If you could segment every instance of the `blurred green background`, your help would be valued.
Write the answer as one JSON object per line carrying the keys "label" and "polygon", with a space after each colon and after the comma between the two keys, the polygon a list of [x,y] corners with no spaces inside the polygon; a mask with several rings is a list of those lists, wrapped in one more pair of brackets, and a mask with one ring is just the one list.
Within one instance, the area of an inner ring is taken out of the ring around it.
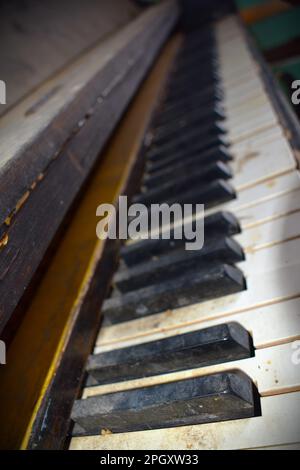
{"label": "blurred green background", "polygon": [[[300,79],[300,6],[294,5],[299,2],[287,2],[275,0],[234,0],[242,16],[255,39],[257,44],[274,72],[286,94],[290,97],[291,93],[291,84],[293,80]],[[297,114],[300,113],[299,107],[294,107]]]}

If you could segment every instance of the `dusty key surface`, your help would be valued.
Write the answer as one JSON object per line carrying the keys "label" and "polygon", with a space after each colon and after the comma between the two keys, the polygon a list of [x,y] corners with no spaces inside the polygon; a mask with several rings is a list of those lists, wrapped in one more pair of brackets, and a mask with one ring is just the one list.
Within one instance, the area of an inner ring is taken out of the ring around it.
{"label": "dusty key surface", "polygon": [[251,337],[247,331],[237,323],[220,324],[213,327],[142,344],[90,356],[87,366],[87,371],[93,380],[93,384],[102,384],[165,373],[172,372],[250,357],[253,353]]}
{"label": "dusty key surface", "polygon": [[76,401],[72,413],[72,419],[83,429],[82,434],[101,433],[101,429],[107,429],[114,433],[195,424],[249,417],[255,415],[255,390],[252,382],[245,374],[234,371],[187,380],[180,381],[137,390],[133,390],[94,397]]}

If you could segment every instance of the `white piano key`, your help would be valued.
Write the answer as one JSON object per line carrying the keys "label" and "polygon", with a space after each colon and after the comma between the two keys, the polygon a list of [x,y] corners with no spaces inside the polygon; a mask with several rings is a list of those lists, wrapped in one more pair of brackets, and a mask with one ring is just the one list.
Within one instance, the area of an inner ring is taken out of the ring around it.
{"label": "white piano key", "polygon": [[[299,211],[300,207],[300,178],[298,170],[293,172],[288,173],[276,178],[270,178],[266,181],[249,187],[248,186],[237,192],[237,199],[210,209],[205,211],[206,216],[219,211],[224,210],[234,212],[241,224],[243,230],[274,220],[293,213]],[[128,240],[127,243],[135,243],[139,240]],[[203,214],[201,213],[194,219],[201,218]],[[186,224],[191,220],[186,217]],[[232,185],[237,186],[235,179]],[[161,231],[170,229],[167,227]]]}
{"label": "white piano key", "polygon": [[97,347],[108,343],[109,340],[115,342],[117,337],[120,341],[125,328],[127,339],[129,335],[129,331],[141,331],[141,326],[145,337],[149,328],[146,326],[156,324],[162,330],[173,330],[197,325],[198,328],[202,328],[203,323],[218,319],[220,323],[228,321],[228,317],[233,318],[236,314],[240,314],[253,311],[269,305],[274,305],[300,296],[300,287],[299,283],[300,269],[300,265],[291,265],[274,271],[270,271],[262,273],[250,272],[247,277],[247,290],[239,293],[173,310],[165,311],[148,317],[143,319],[133,320],[125,323],[107,327],[101,329],[96,343]]}
{"label": "white piano key", "polygon": [[242,233],[234,237],[238,243],[240,243],[246,253],[255,251],[283,241],[292,239],[300,236],[300,208],[299,211],[262,224],[256,225],[242,231]]}
{"label": "white piano key", "polygon": [[[239,43],[234,39],[228,42],[223,43],[220,37],[217,41],[218,46],[221,53],[220,56],[220,61],[225,68],[228,67],[228,64],[248,63],[253,59],[249,54],[249,52],[245,44]],[[239,59],[238,54],[240,55],[241,61],[237,60]]]}
{"label": "white piano key", "polygon": [[[229,42],[223,43],[221,38],[217,42],[219,48],[220,54],[220,61],[224,68],[228,68],[228,64],[248,63],[252,61],[252,57],[249,54],[249,52],[245,44],[239,43],[234,39]],[[241,61],[239,61],[239,56],[241,57]]]}
{"label": "white piano key", "polygon": [[[218,65],[223,86],[225,86],[229,83],[241,83],[241,76],[247,77],[249,74],[249,80],[254,79],[259,79],[258,75],[254,76],[253,71],[253,67],[254,63],[253,60],[243,57],[242,56],[240,61],[235,63],[225,63],[222,56],[223,52],[219,50],[218,53]],[[243,79],[246,80],[246,78]]]}
{"label": "white piano key", "polygon": [[300,392],[286,394],[261,398],[262,416],[225,422],[211,423],[173,428],[117,434],[108,434],[104,436],[94,436],[73,438],[69,449],[78,450],[82,449],[93,450],[128,450],[132,449],[149,450],[172,450],[247,449],[261,447],[291,445],[300,442],[300,432],[299,428],[300,416]]}
{"label": "white piano key", "polygon": [[[249,81],[254,80],[260,80],[262,83],[262,78],[258,73],[258,69],[256,64],[253,59],[246,56],[242,53],[240,60],[231,61],[226,59],[225,55],[219,44],[217,47],[218,61],[217,59],[218,70],[220,71],[220,75],[222,83],[226,88],[228,84],[241,83],[241,77],[244,76],[244,81],[246,81],[249,77]],[[240,53],[236,52],[235,54],[237,55]]]}
{"label": "white piano key", "polygon": [[[240,128],[247,130],[254,127],[259,129],[259,125],[264,124],[266,120],[275,120],[275,124],[278,123],[278,118],[274,111],[268,102],[263,103],[259,104],[250,100],[248,103],[244,103],[245,106],[240,108],[237,112],[231,113],[227,113],[227,117],[224,121],[224,124],[229,133],[229,138],[231,138],[232,132]],[[255,120],[259,115],[260,117],[256,122]]]}
{"label": "white piano key", "polygon": [[[237,192],[237,199],[210,209],[205,211],[206,216],[219,211],[224,210],[234,212],[240,223],[243,230],[292,214],[299,211],[300,207],[299,171],[295,171],[279,177],[271,178],[266,181],[256,185],[251,186]],[[234,180],[234,186],[238,185]],[[186,223],[190,220],[186,218]],[[198,217],[202,217],[201,213]]]}
{"label": "white piano key", "polygon": [[[258,250],[250,251],[246,254],[246,260],[242,262],[238,263],[238,267],[242,270],[246,278],[253,273],[257,274],[277,270],[283,267],[294,265],[300,265],[300,238],[294,238],[296,239],[289,240],[274,244]],[[299,217],[298,221],[300,221]]]}
{"label": "white piano key", "polygon": [[295,158],[290,146],[284,138],[279,138],[274,141],[260,147],[259,151],[251,150],[244,152],[238,152],[238,157],[230,163],[233,169],[235,189],[239,191],[243,188],[251,186],[258,183],[280,175],[281,174],[291,171],[297,167]]}
{"label": "white piano key", "polygon": [[[300,189],[300,173],[296,170],[291,172],[283,174],[277,177],[271,178],[266,181],[257,184],[253,186],[242,189],[237,192],[237,199],[234,200],[219,206],[217,209],[215,207],[214,211],[223,209],[234,212],[253,206],[259,203],[266,202],[270,200],[292,192],[297,189]],[[233,178],[233,186],[235,186],[235,182]]]}
{"label": "white piano key", "polygon": [[242,33],[240,28],[235,25],[233,25],[230,27],[226,29],[222,27],[219,23],[215,25],[215,36],[225,45],[234,42],[236,43],[238,40],[242,39]]}
{"label": "white piano key", "polygon": [[300,338],[300,297],[261,307],[248,311],[237,314],[229,315],[225,320],[218,318],[201,322],[201,324],[195,323],[188,325],[177,325],[171,324],[165,316],[161,322],[154,316],[101,329],[99,333],[94,351],[95,354],[166,338],[218,325],[224,322],[237,322],[247,330],[252,336],[254,348],[259,349],[293,341]]}
{"label": "white piano key", "polygon": [[229,87],[225,89],[226,100],[234,100],[238,95],[243,96],[248,90],[261,89],[261,87],[264,91],[264,86],[261,80],[256,76],[250,80],[245,81],[238,84],[233,87]]}
{"label": "white piano key", "polygon": [[236,38],[231,38],[231,40],[225,40],[219,36],[216,37],[218,46],[223,53],[221,59],[224,57],[230,61],[224,60],[225,67],[227,63],[239,63],[237,53],[241,54],[242,58],[246,57],[247,58],[252,59],[247,46],[244,41],[240,41]]}
{"label": "white piano key", "polygon": [[231,88],[239,84],[243,81],[248,80],[252,80],[257,78],[257,74],[255,70],[254,71],[252,67],[240,66],[240,67],[235,74],[223,73],[223,70],[221,65],[220,67],[220,71],[219,75],[222,87],[226,93],[226,90]]}
{"label": "white piano key", "polygon": [[260,202],[253,206],[237,210],[235,212],[241,224],[243,230],[250,228],[268,221],[274,220],[279,218],[299,211],[300,207],[300,189],[295,190],[277,197],[272,198],[272,199]]}
{"label": "white piano key", "polygon": [[[226,91],[232,89],[237,86],[239,86],[243,83],[249,79],[249,81],[255,80],[256,82],[258,79],[257,75],[253,71],[253,64],[245,65],[241,63],[236,66],[230,68],[230,70],[226,71],[223,66],[219,63],[218,74],[223,90],[226,95]],[[260,79],[260,85],[262,82]]]}
{"label": "white piano key", "polygon": [[[247,91],[239,97],[239,101],[240,102],[236,103],[237,100],[235,96],[233,100],[227,99],[227,95],[226,90],[222,105],[225,109],[226,115],[226,120],[229,122],[236,123],[239,116],[241,117],[248,116],[250,119],[255,109],[259,107],[263,108],[267,111],[274,111],[272,104],[265,90],[261,86],[260,89],[256,89],[254,93]],[[250,96],[248,97],[248,93]]]}
{"label": "white piano key", "polygon": [[232,128],[243,125],[244,127],[246,124],[254,126],[255,122],[255,119],[259,114],[263,114],[265,119],[268,117],[271,118],[276,116],[276,122],[278,121],[277,117],[270,103],[267,99],[263,97],[258,97],[260,98],[244,103],[237,109],[239,110],[234,109],[233,112],[227,112],[227,118],[223,121],[230,133]]}
{"label": "white piano key", "polygon": [[260,152],[261,148],[262,147],[272,143],[276,139],[282,138],[286,140],[286,138],[284,134],[281,126],[278,124],[267,130],[264,129],[260,132],[258,132],[254,135],[249,137],[243,141],[234,144],[230,146],[230,151],[234,157],[236,159],[248,152]]}
{"label": "white piano key", "polygon": [[[237,143],[246,139],[250,136],[256,135],[258,133],[277,125],[278,119],[276,115],[271,111],[265,108],[257,110],[258,114],[256,119],[250,116],[248,120],[245,115],[245,121],[236,124],[232,123],[228,128],[228,137],[231,143],[233,144]],[[224,124],[227,125],[227,123]]]}
{"label": "white piano key", "polygon": [[258,95],[262,95],[266,92],[261,82],[257,80],[258,81],[253,81],[249,83],[248,82],[238,85],[235,89],[230,91],[230,93],[227,89],[224,98],[224,104],[226,107],[228,109],[235,106],[239,103],[248,100],[250,100]]}
{"label": "white piano key", "polygon": [[193,378],[200,377],[232,370],[238,370],[242,371],[249,376],[258,389],[260,396],[267,396],[298,391],[300,391],[300,365],[292,361],[294,350],[292,347],[292,342],[267,348],[256,350],[254,357],[213,365],[148,377],[85,388],[83,394],[83,398],[110,393],[141,388]]}
{"label": "white piano key", "polygon": [[243,114],[246,110],[252,111],[255,106],[259,106],[259,100],[262,102],[264,99],[264,104],[270,108],[268,109],[273,109],[270,101],[265,91],[262,87],[260,87],[253,90],[246,90],[242,95],[237,95],[232,99],[227,99],[226,94],[222,101],[222,105],[225,111],[228,120],[233,118],[237,120],[239,113]]}

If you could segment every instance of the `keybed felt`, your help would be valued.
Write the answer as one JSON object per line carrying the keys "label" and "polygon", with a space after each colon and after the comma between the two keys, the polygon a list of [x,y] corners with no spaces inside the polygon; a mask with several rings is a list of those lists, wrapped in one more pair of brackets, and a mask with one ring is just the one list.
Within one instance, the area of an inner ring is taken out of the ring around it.
{"label": "keybed felt", "polygon": [[[130,241],[123,249],[123,264],[114,277],[116,292],[103,309],[104,316],[113,315],[112,306],[120,305],[116,324],[105,320],[99,334],[87,369],[89,373],[86,386],[74,407],[73,418],[76,423],[70,449],[210,449],[299,448],[300,366],[295,358],[296,340],[300,339],[300,254],[300,181],[294,152],[270,97],[261,69],[250,49],[243,29],[236,17],[231,16],[215,23],[213,36],[209,31],[202,33],[201,40],[195,35],[187,42],[186,51],[179,56],[174,81],[170,78],[170,95],[157,118],[157,137],[153,128],[152,144],[147,152],[146,170],[141,194],[136,197],[137,201],[171,201],[176,199],[168,191],[168,179],[172,174],[178,190],[177,202],[198,201],[199,195],[207,198],[206,220],[217,221],[216,241],[203,247],[212,258],[205,261],[200,254],[198,262],[209,273],[210,265],[225,256],[233,268],[242,273],[246,284],[235,292],[226,287],[224,292],[197,300],[185,286],[184,279],[171,288],[171,298],[189,292],[192,299],[177,305],[163,295],[163,287],[150,290],[150,296],[162,291],[160,302],[146,312],[142,297],[147,291],[140,286],[156,281],[163,284],[164,275],[177,280],[181,270],[187,272],[189,260],[180,250],[171,250],[167,245],[153,246],[150,257],[146,253],[145,241]],[[206,422],[205,412],[195,411],[198,405],[208,409],[217,397],[215,389],[210,389],[211,402],[204,403],[200,393],[191,406],[193,413],[187,412],[191,391],[185,396],[183,391],[194,381],[211,379],[221,382],[225,374],[249,392],[247,397],[229,393],[229,400],[210,422]],[[198,343],[201,332],[221,332],[222,326],[238,325],[243,338],[249,334],[251,347],[244,357],[238,357],[240,340],[232,343],[229,335],[230,355],[223,351],[218,362],[207,343]],[[157,403],[152,424],[142,422],[151,415],[148,407],[136,408],[136,399],[146,396],[151,401],[169,391],[174,394],[179,389],[180,419],[172,407],[172,399],[167,399],[168,408]],[[180,188],[180,170],[186,179],[192,171],[212,175],[209,183],[203,178],[201,193],[192,180]],[[176,95],[176,88],[180,93],[188,76],[191,82],[199,81],[198,90],[193,99]],[[246,257],[237,258],[221,244],[226,229],[230,247],[239,246]],[[199,269],[191,263],[192,267],[185,280],[192,284],[194,275],[196,291],[202,287],[197,281]],[[198,74],[194,64],[199,61],[207,67],[207,78]],[[200,40],[208,44],[207,52],[194,54]],[[121,304],[131,294],[129,288],[137,293],[133,301]],[[108,365],[115,367],[116,375],[109,380]],[[139,413],[141,422],[137,425],[132,417],[132,411]],[[109,406],[113,430],[106,426]],[[197,351],[201,351],[203,364],[197,366]],[[204,129],[197,142],[195,129]],[[147,373],[147,359],[154,367]],[[155,272],[156,266],[162,270],[161,278]],[[232,371],[238,371],[242,376],[232,377]],[[126,267],[126,256],[134,262]],[[172,347],[176,361],[169,358]],[[219,176],[226,185],[218,186]],[[142,312],[138,312],[139,305],[143,306]],[[170,123],[177,122],[174,129]]]}

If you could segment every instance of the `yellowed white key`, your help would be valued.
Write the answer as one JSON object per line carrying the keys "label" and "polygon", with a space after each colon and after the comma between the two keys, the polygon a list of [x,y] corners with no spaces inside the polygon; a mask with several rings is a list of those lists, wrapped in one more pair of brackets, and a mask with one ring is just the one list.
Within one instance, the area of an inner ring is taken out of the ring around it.
{"label": "yellowed white key", "polygon": [[[272,108],[270,101],[266,93],[262,92],[255,97],[251,97],[249,101],[242,101],[235,106],[226,107],[226,103],[222,103],[226,110],[226,117],[224,121],[229,129],[231,123],[233,123],[248,113],[249,108],[252,114],[255,107],[265,106],[263,105],[268,106]],[[251,100],[251,105],[250,103]]]}
{"label": "yellowed white key", "polygon": [[247,229],[245,229],[238,235],[233,238],[241,245],[246,253],[248,252],[252,253],[254,251],[259,250],[286,240],[290,240],[300,236],[300,207],[298,211],[261,224],[257,224]]}
{"label": "yellowed white key", "polygon": [[296,188],[296,190],[274,198],[264,201],[243,209],[237,210],[236,215],[241,225],[243,230],[262,224],[299,211],[300,206],[300,202],[298,198],[300,195],[300,190]]}
{"label": "yellowed white key", "polygon": [[[233,144],[237,143],[246,139],[250,136],[254,136],[258,133],[270,128],[274,126],[278,123],[278,119],[274,112],[272,112],[269,108],[258,109],[258,117],[256,119],[252,117],[248,119],[245,117],[245,122],[236,123],[232,123],[228,128],[228,137],[231,143]],[[248,121],[248,125],[244,124]]]}
{"label": "yellowed white key", "polygon": [[226,91],[224,98],[224,106],[228,107],[235,106],[237,102],[241,102],[252,98],[250,97],[256,96],[259,94],[264,94],[265,90],[261,82],[257,79],[248,82],[239,84],[231,89]]}
{"label": "yellowed white key", "polygon": [[226,93],[226,90],[237,85],[246,80],[250,80],[258,78],[257,77],[257,73],[254,67],[254,70],[253,67],[249,65],[248,67],[243,66],[239,67],[235,74],[223,73],[223,71],[221,67],[220,68],[220,79],[224,90]]}
{"label": "yellowed white key", "polygon": [[258,132],[254,135],[247,138],[242,141],[235,144],[231,145],[229,151],[233,155],[234,159],[238,159],[246,153],[253,152],[260,153],[261,147],[267,144],[271,144],[276,139],[283,138],[287,140],[282,128],[279,124],[271,128],[266,130],[264,129],[260,132]]}
{"label": "yellowed white key", "polygon": [[143,319],[134,320],[120,324],[107,327],[101,329],[99,335],[97,342],[97,347],[107,342],[116,338],[120,339],[125,330],[127,337],[129,334],[129,330],[139,332],[141,325],[145,335],[147,330],[146,324],[158,325],[159,329],[166,330],[185,328],[191,328],[193,325],[202,328],[202,323],[217,320],[221,322],[226,322],[228,316],[232,319],[235,315],[253,311],[267,306],[276,305],[277,303],[287,301],[300,296],[300,288],[299,283],[300,265],[292,265],[276,270],[260,273],[250,272],[247,277],[247,290],[239,293],[173,310],[165,311],[148,317]]}
{"label": "yellowed white key", "polygon": [[236,190],[239,191],[243,188],[248,187],[287,172],[291,171],[296,168],[296,162],[292,150],[284,138],[279,138],[272,142],[261,146],[259,151],[253,150],[245,151],[238,153],[238,157],[231,162],[231,166],[233,170],[234,178],[233,182]]}
{"label": "yellowed white key", "polygon": [[187,333],[201,329],[207,328],[227,322],[237,322],[242,326],[251,334],[254,347],[258,349],[292,342],[300,338],[300,297],[296,297],[285,301],[256,308],[252,310],[236,314],[228,315],[225,320],[222,318],[216,318],[199,323],[195,323],[184,325],[171,323],[168,318],[168,314],[159,322],[154,315],[129,322],[119,324],[104,328],[100,330],[94,350],[94,354],[145,343]]}
{"label": "yellowed white key", "polygon": [[246,254],[246,260],[242,262],[238,263],[238,267],[242,270],[246,278],[253,273],[259,274],[280,269],[280,268],[296,264],[300,265],[300,237],[293,239],[279,242],[279,243],[270,245],[259,250],[249,251]]}
{"label": "yellowed white key", "polygon": [[[299,199],[297,199],[298,193],[294,193],[294,191],[300,190],[300,176],[298,171],[293,171],[246,188],[238,191],[236,199],[205,211],[205,216],[220,211],[229,211],[235,213],[237,217],[241,218],[243,230],[259,225],[268,221],[275,220],[295,212],[300,209]],[[136,240],[128,240],[127,243],[129,244],[138,242]],[[278,203],[278,198],[282,198],[282,202]],[[202,212],[200,214],[194,218],[202,217]],[[166,230],[170,230],[167,226]],[[274,199],[273,204],[271,201]]]}
{"label": "yellowed white key", "polygon": [[[295,190],[300,189],[300,177],[299,173],[296,169],[295,171],[284,173],[276,177],[270,178],[262,182],[246,188],[241,188],[237,193],[237,198],[229,202],[207,211],[207,214],[214,212],[217,210],[226,210],[234,212],[254,206],[259,203],[266,202],[270,200],[292,192]],[[235,186],[235,181],[233,177],[233,186]]]}
{"label": "yellowed white key", "polygon": [[263,97],[259,97],[257,100],[253,100],[242,104],[237,111],[235,108],[232,113],[228,112],[224,124],[230,133],[236,127],[245,126],[247,121],[249,126],[257,126],[255,122],[255,117],[258,118],[259,114],[263,114],[265,120],[268,116],[271,118],[276,117],[276,123],[278,119],[269,101]]}
{"label": "yellowed white key", "polygon": [[300,391],[300,368],[298,363],[293,360],[295,350],[294,351],[292,342],[258,350],[255,351],[255,356],[250,358],[213,365],[175,372],[109,384],[84,388],[83,398],[110,393],[146,387],[193,378],[200,377],[232,370],[238,370],[242,371],[251,378],[261,396],[266,396],[297,391]]}

